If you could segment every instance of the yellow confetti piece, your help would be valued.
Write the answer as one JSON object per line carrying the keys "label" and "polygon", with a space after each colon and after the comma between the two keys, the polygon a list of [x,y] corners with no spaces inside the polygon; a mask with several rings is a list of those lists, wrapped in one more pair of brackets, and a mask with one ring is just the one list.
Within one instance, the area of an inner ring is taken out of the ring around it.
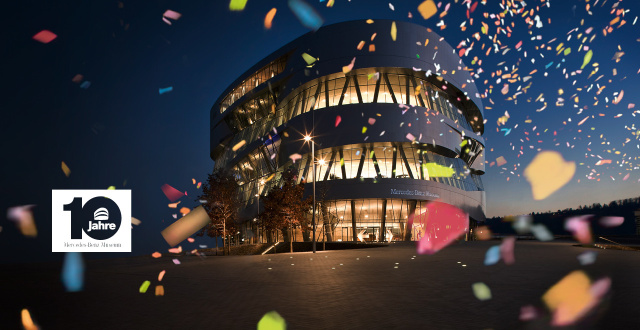
{"label": "yellow confetti piece", "polygon": [[329,7],[333,7],[335,1],[334,0],[330,0],[328,1],[326,6]]}
{"label": "yellow confetti piece", "polygon": [[423,2],[418,6],[418,10],[422,16],[425,20],[428,19],[437,13],[437,8],[433,0],[427,0]]}
{"label": "yellow confetti piece", "polygon": [[482,301],[489,300],[492,298],[490,289],[487,285],[482,282],[477,282],[472,285],[473,292],[477,299],[481,300]]}
{"label": "yellow confetti piece", "polygon": [[427,173],[424,173],[430,177],[451,177],[455,174],[455,170],[452,168],[435,163],[427,163],[423,164],[424,169],[425,168]]}
{"label": "yellow confetti piece", "polygon": [[155,295],[158,296],[164,296],[164,292],[165,293],[163,285],[157,285],[155,288]]}
{"label": "yellow confetti piece", "polygon": [[144,281],[140,287],[139,290],[140,293],[146,293],[147,290],[151,283],[147,280],[148,281]]}
{"label": "yellow confetti piece", "polygon": [[69,177],[71,172],[70,169],[64,161],[62,161],[61,166],[62,170],[67,178],[68,177]]}
{"label": "yellow confetti piece", "polygon": [[590,61],[591,61],[593,53],[592,50],[589,50],[585,55],[583,59],[583,63],[581,67],[582,70]]}
{"label": "yellow confetti piece", "polygon": [[272,8],[266,15],[264,21],[264,25],[266,29],[270,29],[272,26],[272,22],[277,11],[277,9],[276,8]]}
{"label": "yellow confetti piece", "polygon": [[37,330],[40,328],[39,327],[35,325],[32,319],[28,310],[26,309],[22,309],[21,314],[21,316],[22,324],[25,330]]}
{"label": "yellow confetti piece", "polygon": [[375,22],[371,19],[367,19],[366,22],[367,24],[371,24]]}
{"label": "yellow confetti piece", "polygon": [[303,53],[302,56],[305,61],[307,64],[308,65],[312,65],[317,59],[314,57],[306,53]]}
{"label": "yellow confetti piece", "polygon": [[263,316],[260,320],[257,325],[257,330],[285,330],[287,326],[285,320],[275,311],[270,311]]}
{"label": "yellow confetti piece", "polygon": [[363,134],[367,131],[367,127],[366,126],[362,128],[362,134]]}
{"label": "yellow confetti piece", "polygon": [[395,21],[393,22],[392,22],[390,34],[393,41],[396,41],[397,34],[397,30]]}
{"label": "yellow confetti piece", "polygon": [[586,274],[582,271],[573,271],[553,286],[543,295],[542,299],[551,311],[556,311],[562,309],[560,315],[556,315],[559,319],[553,318],[560,323],[565,323],[575,319],[581,315],[584,310],[590,306],[594,298],[590,291],[590,281]]}
{"label": "yellow confetti piece", "polygon": [[139,219],[132,217],[131,218],[131,223],[134,225],[140,225],[141,221]]}
{"label": "yellow confetti piece", "polygon": [[246,6],[247,0],[231,0],[229,4],[229,9],[233,11],[240,11],[244,10],[245,6]]}
{"label": "yellow confetti piece", "polygon": [[524,175],[531,185],[534,200],[540,200],[545,199],[570,181],[574,176],[576,168],[575,162],[565,162],[561,154],[554,151],[543,151],[538,153],[524,171]]}
{"label": "yellow confetti piece", "polygon": [[246,140],[243,140],[241,141],[232,147],[232,150],[235,152],[236,151],[246,144]]}
{"label": "yellow confetti piece", "polygon": [[106,189],[109,190],[116,190],[116,187],[114,186],[110,186]]}

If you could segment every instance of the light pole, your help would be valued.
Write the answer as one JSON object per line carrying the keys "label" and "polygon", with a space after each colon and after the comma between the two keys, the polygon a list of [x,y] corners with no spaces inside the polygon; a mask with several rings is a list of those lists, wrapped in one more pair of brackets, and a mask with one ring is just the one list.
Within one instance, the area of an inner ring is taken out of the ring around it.
{"label": "light pole", "polygon": [[316,174],[315,167],[315,143],[309,135],[304,136],[304,140],[311,143],[312,151],[312,175],[313,179],[312,184],[313,195],[312,216],[312,245],[313,253],[316,253],[316,228],[315,217],[316,199],[315,178]]}

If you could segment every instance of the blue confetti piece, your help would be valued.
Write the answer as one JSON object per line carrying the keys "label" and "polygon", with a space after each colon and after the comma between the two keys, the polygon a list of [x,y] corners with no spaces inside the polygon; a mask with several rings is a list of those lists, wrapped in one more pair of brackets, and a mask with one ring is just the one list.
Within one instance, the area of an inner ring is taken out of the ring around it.
{"label": "blue confetti piece", "polygon": [[90,87],[91,83],[91,82],[88,81],[84,81],[80,86],[80,88],[84,89],[88,89]]}
{"label": "blue confetti piece", "polygon": [[161,95],[165,93],[170,92],[173,90],[173,87],[168,87],[164,88],[159,88],[159,94]]}
{"label": "blue confetti piece", "polygon": [[505,135],[506,137],[509,133],[510,135],[511,129],[503,128],[502,127],[501,131],[505,131],[504,137]]}
{"label": "blue confetti piece", "polygon": [[547,69],[551,66],[552,66],[554,62],[553,61],[549,63],[545,66],[545,69]]}
{"label": "blue confetti piece", "polygon": [[62,271],[61,279],[65,287],[68,292],[75,292],[82,291],[84,283],[84,263],[80,252],[69,252],[65,254]]}
{"label": "blue confetti piece", "polygon": [[497,263],[500,259],[500,247],[501,246],[497,245],[488,249],[485,256],[484,265],[492,265]]}
{"label": "blue confetti piece", "polygon": [[288,5],[291,10],[301,23],[304,26],[315,31],[321,27],[323,23],[323,19],[319,15],[313,8],[312,6],[301,0],[289,0]]}

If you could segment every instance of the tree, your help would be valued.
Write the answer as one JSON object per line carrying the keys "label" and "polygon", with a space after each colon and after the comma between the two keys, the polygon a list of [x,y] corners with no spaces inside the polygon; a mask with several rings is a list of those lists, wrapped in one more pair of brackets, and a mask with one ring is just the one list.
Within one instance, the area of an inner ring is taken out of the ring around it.
{"label": "tree", "polygon": [[[303,199],[304,191],[304,183],[296,184],[298,172],[293,168],[288,168],[281,173],[280,182],[272,187],[268,194],[263,199],[264,211],[259,215],[265,227],[270,232],[269,239],[273,230],[281,230],[284,236],[289,240],[292,253],[292,238],[293,228],[299,226],[304,231],[309,229],[309,225],[308,214],[312,205],[312,201],[310,197]],[[287,235],[287,228],[289,228],[289,234]]]}
{"label": "tree", "polygon": [[[237,192],[238,186],[237,178],[228,171],[219,169],[208,175],[207,181],[203,184],[202,193],[198,198],[204,201],[203,206],[210,217],[211,221],[198,235],[206,234],[211,237],[223,236],[223,251],[227,247],[226,243],[228,235],[236,232],[236,222],[239,206],[239,201]],[[230,253],[230,246],[227,251]],[[217,238],[216,240],[216,249],[217,247]]]}

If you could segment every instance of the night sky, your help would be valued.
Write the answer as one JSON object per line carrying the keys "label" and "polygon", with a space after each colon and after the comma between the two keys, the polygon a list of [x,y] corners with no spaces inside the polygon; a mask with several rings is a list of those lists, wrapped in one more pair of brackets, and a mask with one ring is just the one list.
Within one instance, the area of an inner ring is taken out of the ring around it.
{"label": "night sky", "polygon": [[[209,112],[216,99],[237,77],[273,51],[311,30],[304,27],[287,6],[287,1],[249,1],[243,11],[229,11],[229,1],[18,1],[5,4],[4,46],[1,50],[3,86],[1,131],[2,173],[0,204],[0,261],[21,262],[63,258],[51,252],[51,189],[105,189],[110,186],[132,190],[132,215],[143,222],[133,228],[133,255],[168,249],[159,232],[172,222],[174,212],[160,187],[166,183],[187,193],[180,206],[194,207],[199,191],[191,180],[204,181],[214,166],[209,156]],[[456,49],[474,47],[461,58],[477,74],[477,89],[484,94],[486,158],[490,163],[502,155],[508,163],[502,166],[486,164],[485,184],[488,217],[558,209],[639,196],[638,127],[640,100],[637,92],[639,83],[640,34],[636,20],[640,5],[637,1],[589,1],[591,14],[587,12],[586,1],[573,1],[526,1],[525,11],[540,16],[541,28],[528,25],[523,13],[505,16],[503,28],[509,27],[512,34],[498,33],[498,52],[488,51],[496,34],[496,19],[483,16],[504,12],[497,1],[477,5],[467,20],[468,5],[478,1],[443,1],[436,15],[425,21],[417,11],[418,1],[387,2],[383,1],[339,0],[329,9],[326,1],[308,1],[324,20],[324,25],[359,19],[389,19],[412,22],[431,28]],[[559,151],[566,161],[576,161],[577,171],[569,183],[543,201],[533,201],[531,187],[522,174],[539,149]],[[38,238],[24,238],[5,214],[10,206],[36,204],[33,212],[38,230]],[[505,81],[497,82],[496,70],[511,74],[515,68],[522,79],[509,84],[509,91],[503,94]],[[50,30],[58,37],[47,44],[32,39],[41,30]],[[170,26],[161,20],[167,8],[183,15]],[[271,8],[278,8],[271,29],[264,29],[264,17]],[[579,74],[586,52],[581,44],[594,52],[591,60]],[[199,244],[213,245],[213,240],[202,238],[184,248],[193,249]],[[499,127],[496,121],[508,111],[508,121]],[[61,169],[63,160],[72,172],[67,178]],[[610,32],[602,33],[616,17],[620,17]],[[79,84],[71,81],[78,73],[84,77]],[[490,28],[486,35],[481,33],[482,21]],[[160,94],[159,88],[174,87],[171,92]],[[600,157],[612,163],[596,166]],[[566,56],[558,44],[571,49]],[[514,94],[531,84],[526,93]],[[440,17],[449,3],[447,15]],[[599,71],[590,76],[596,65]]]}

